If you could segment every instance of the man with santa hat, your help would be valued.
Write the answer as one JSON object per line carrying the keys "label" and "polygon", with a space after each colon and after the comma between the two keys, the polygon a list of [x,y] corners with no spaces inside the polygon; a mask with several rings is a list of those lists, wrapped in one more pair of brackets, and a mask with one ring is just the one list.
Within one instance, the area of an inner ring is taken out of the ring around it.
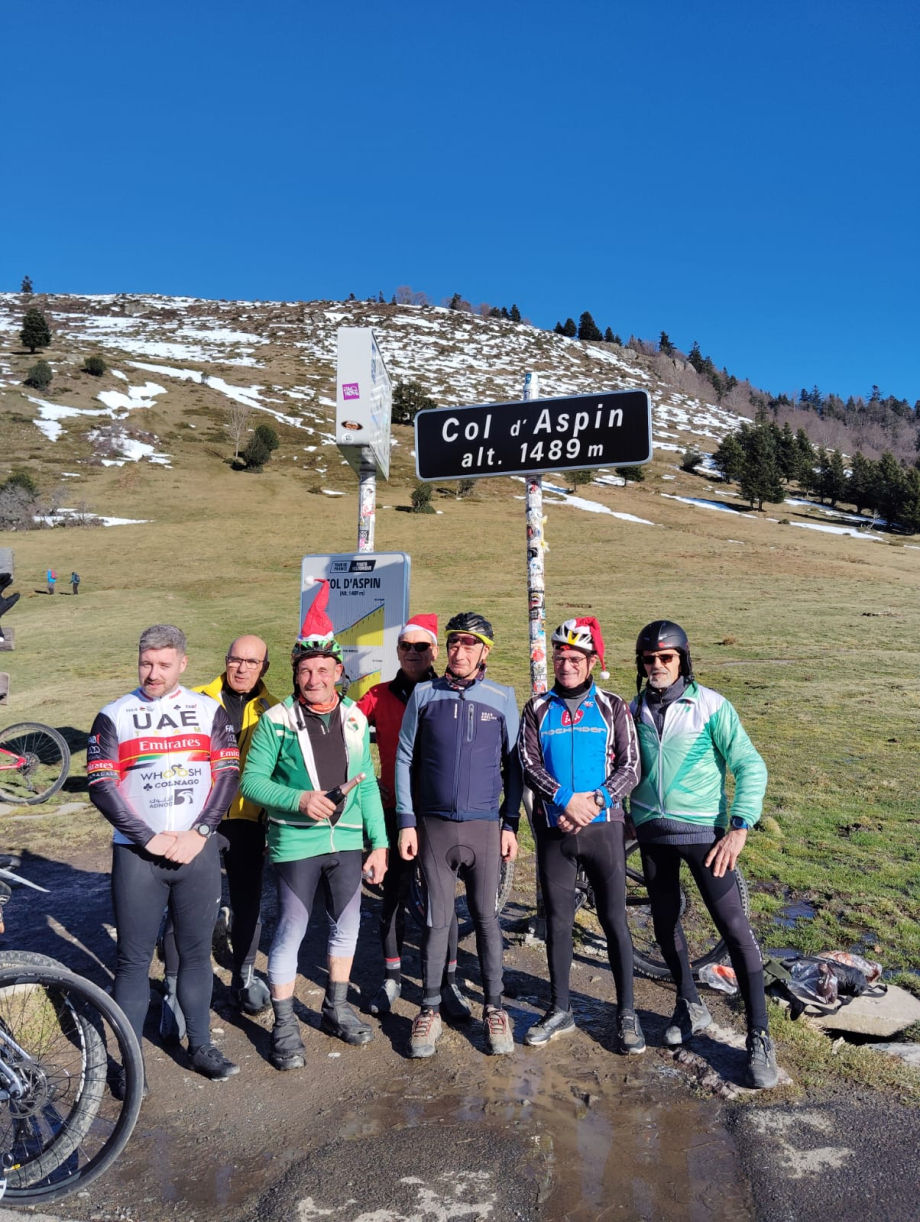
{"label": "man with santa hat", "polygon": [[318,888],[322,887],[329,924],[328,958],[329,978],[322,1007],[321,1030],[354,1046],[368,1043],[374,1032],[346,1003],[350,974],[359,928],[363,847],[366,837],[371,848],[364,867],[370,882],[381,882],[387,869],[387,836],[378,787],[374,778],[367,719],[355,703],[335,690],[344,673],[342,650],[326,612],[330,586],[323,580],[292,650],[294,693],[262,715],[252,740],[239,790],[245,798],[266,809],[268,850],[277,879],[279,916],[268,959],[268,976],[275,1019],[271,1039],[271,1061],[280,1070],[298,1069],[305,1064],[305,1050],[293,1005],[299,948],[305,935]]}
{"label": "man with santa hat", "polygon": [[617,993],[617,1033],[620,1053],[639,1054],[647,1047],[634,1007],[632,945],[626,919],[625,821],[622,802],[639,781],[639,754],[635,728],[626,703],[618,696],[595,685],[592,673],[599,660],[602,678],[610,678],[604,667],[604,641],[596,618],[583,616],[567,620],[552,633],[554,687],[524,705],[518,743],[525,782],[534,794],[533,824],[547,924],[547,954],[551,988],[551,1009],[524,1035],[526,1045],[538,1047],[576,1029],[569,994],[578,867],[582,866],[596,897],[598,916],[607,939],[608,955]]}
{"label": "man with santa hat", "polygon": [[[379,786],[383,803],[390,849],[388,870],[383,885],[383,898],[379,929],[385,965],[385,978],[368,1006],[371,1015],[387,1014],[401,992],[401,958],[405,926],[405,902],[414,867],[413,863],[403,861],[398,852],[398,824],[396,810],[395,765],[400,730],[408,699],[418,682],[436,679],[434,663],[438,655],[438,623],[436,614],[418,614],[411,617],[399,633],[397,648],[399,669],[393,681],[376,684],[359,699],[358,704],[375,730],[380,762]],[[470,1020],[471,1010],[455,981],[459,938],[457,917],[454,912],[450,927],[447,961],[441,987],[442,1012],[455,1021]]]}

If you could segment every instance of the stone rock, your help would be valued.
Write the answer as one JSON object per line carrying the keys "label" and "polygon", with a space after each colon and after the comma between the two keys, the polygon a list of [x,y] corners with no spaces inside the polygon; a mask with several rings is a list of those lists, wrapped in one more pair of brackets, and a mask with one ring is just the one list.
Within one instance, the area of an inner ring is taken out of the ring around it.
{"label": "stone rock", "polygon": [[906,1063],[920,1068],[920,1043],[895,1043],[883,1042],[865,1045],[868,1049],[901,1058]]}
{"label": "stone rock", "polygon": [[920,1021],[920,1000],[904,989],[890,984],[886,994],[880,997],[863,996],[856,998],[833,1014],[815,1016],[809,1015],[809,1022],[823,1030],[848,1032],[876,1037],[883,1040],[899,1033],[912,1024]]}

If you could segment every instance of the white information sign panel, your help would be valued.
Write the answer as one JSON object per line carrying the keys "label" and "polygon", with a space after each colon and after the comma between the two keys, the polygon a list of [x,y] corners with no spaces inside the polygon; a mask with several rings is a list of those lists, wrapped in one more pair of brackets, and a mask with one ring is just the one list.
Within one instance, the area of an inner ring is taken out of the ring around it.
{"label": "white information sign panel", "polygon": [[380,474],[387,480],[389,474],[392,396],[391,382],[373,328],[339,328],[338,333],[336,406],[336,444],[342,448],[348,460],[357,470],[362,450],[369,450]]}
{"label": "white information sign panel", "polygon": [[325,579],[330,585],[327,613],[333,624],[336,638],[343,648],[349,696],[356,700],[375,684],[391,680],[398,670],[397,649],[398,636],[409,615],[410,556],[402,552],[388,553],[363,552],[304,556],[302,566],[299,628],[320,587],[318,582]]}

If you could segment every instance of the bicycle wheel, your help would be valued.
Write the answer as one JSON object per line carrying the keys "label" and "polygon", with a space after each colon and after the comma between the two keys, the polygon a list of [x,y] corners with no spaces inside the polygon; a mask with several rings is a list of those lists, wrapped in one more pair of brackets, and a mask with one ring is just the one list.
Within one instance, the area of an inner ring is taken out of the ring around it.
{"label": "bicycle wheel", "polygon": [[[407,906],[420,925],[427,925],[427,893],[420,864],[417,863],[411,877]],[[455,903],[458,920],[459,935],[462,940],[473,930],[473,918],[468,906],[462,867],[457,878]],[[502,859],[498,890],[496,896],[495,913],[500,914],[509,898],[513,883],[515,866],[513,861],[506,861]]]}
{"label": "bicycle wheel", "polygon": [[60,789],[67,777],[70,764],[70,751],[65,740],[56,729],[37,723],[20,723],[8,727],[0,733],[0,749],[23,759],[19,767],[6,767],[13,762],[6,756],[0,754],[0,798],[17,805],[30,805],[42,803]]}
{"label": "bicycle wheel", "polygon": [[[671,974],[656,941],[638,841],[627,844],[626,860],[627,866],[626,893],[627,919],[634,950],[634,969],[636,974],[653,979],[669,979]],[[680,920],[687,942],[691,966],[695,976],[707,965],[722,962],[727,958],[727,950],[697,889],[688,867],[682,863],[680,875]],[[745,914],[749,912],[748,887],[738,867],[733,871]]]}
{"label": "bicycle wheel", "polygon": [[[46,1203],[86,1186],[105,1171],[123,1150],[135,1125],[142,1100],[144,1075],[140,1048],[124,1014],[111,998],[91,982],[58,967],[0,967],[0,1149],[6,1182],[5,1199]],[[108,1085],[123,1071],[125,1080],[125,1099],[117,1100]]]}

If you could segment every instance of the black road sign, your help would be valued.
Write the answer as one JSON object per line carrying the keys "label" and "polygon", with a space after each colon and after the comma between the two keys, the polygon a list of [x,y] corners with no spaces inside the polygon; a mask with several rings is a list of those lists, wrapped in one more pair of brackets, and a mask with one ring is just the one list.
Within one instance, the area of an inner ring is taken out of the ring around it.
{"label": "black road sign", "polygon": [[652,460],[651,401],[647,391],[631,390],[570,397],[422,411],[415,416],[416,467],[421,480],[463,479],[602,467],[640,465]]}

